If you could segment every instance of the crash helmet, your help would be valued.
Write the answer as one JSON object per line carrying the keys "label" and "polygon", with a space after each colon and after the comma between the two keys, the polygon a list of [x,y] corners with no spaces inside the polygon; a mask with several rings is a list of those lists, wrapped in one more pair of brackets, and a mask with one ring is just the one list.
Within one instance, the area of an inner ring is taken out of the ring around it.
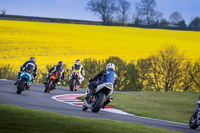
{"label": "crash helmet", "polygon": [[63,62],[61,61],[59,61],[57,65],[57,66],[61,66],[59,67],[63,66]]}
{"label": "crash helmet", "polygon": [[106,67],[106,70],[111,70],[115,71],[115,65],[112,63],[108,63]]}
{"label": "crash helmet", "polygon": [[33,57],[31,57],[29,61],[37,62],[35,61],[37,60]]}
{"label": "crash helmet", "polygon": [[81,62],[78,58],[76,61],[77,66],[78,65],[82,64],[81,63]]}

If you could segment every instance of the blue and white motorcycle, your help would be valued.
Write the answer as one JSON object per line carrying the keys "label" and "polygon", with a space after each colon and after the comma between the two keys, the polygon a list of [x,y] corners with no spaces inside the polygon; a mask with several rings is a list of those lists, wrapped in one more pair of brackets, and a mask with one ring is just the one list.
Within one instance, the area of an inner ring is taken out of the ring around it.
{"label": "blue and white motorcycle", "polygon": [[113,92],[114,88],[113,89],[113,84],[111,83],[104,83],[102,84],[97,86],[97,88],[96,88],[93,96],[87,100],[86,99],[87,95],[91,92],[89,91],[91,90],[87,89],[85,95],[84,103],[82,107],[82,110],[85,111],[89,108],[90,108],[92,112],[96,113],[100,111],[100,109],[105,107],[105,105],[107,105],[112,99],[110,97]]}
{"label": "blue and white motorcycle", "polygon": [[200,95],[199,98],[197,102],[197,109],[193,114],[190,119],[189,125],[191,129],[196,129],[199,125],[200,127]]}
{"label": "blue and white motorcycle", "polygon": [[20,78],[18,82],[17,89],[16,93],[19,94],[21,94],[21,92],[27,89],[28,91],[29,89],[29,88],[32,83],[32,78],[31,74],[30,74],[27,72],[23,72],[20,76]]}

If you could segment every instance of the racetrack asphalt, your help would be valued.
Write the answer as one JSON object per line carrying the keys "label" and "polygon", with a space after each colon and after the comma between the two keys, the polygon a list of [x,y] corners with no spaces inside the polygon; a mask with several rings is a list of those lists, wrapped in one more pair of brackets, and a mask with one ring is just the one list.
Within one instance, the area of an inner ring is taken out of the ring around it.
{"label": "racetrack asphalt", "polygon": [[90,110],[86,111],[82,111],[81,107],[75,106],[68,104],[56,101],[51,98],[52,96],[66,94],[83,94],[85,93],[85,89],[80,89],[76,92],[74,91],[70,91],[68,87],[61,87],[57,86],[55,91],[54,90],[49,93],[44,93],[44,85],[38,84],[32,84],[29,91],[26,90],[21,93],[23,94],[16,94],[17,87],[13,85],[15,81],[5,80],[0,80],[0,104],[9,104],[21,106],[21,107],[34,109],[51,111],[63,114],[65,114],[77,116],[94,118],[109,119],[129,122],[143,124],[149,126],[163,128],[172,130],[185,132],[190,133],[200,133],[200,128],[193,130],[189,128],[188,124],[185,124],[160,120],[136,116],[124,115],[103,111],[99,111],[98,113],[92,113]]}

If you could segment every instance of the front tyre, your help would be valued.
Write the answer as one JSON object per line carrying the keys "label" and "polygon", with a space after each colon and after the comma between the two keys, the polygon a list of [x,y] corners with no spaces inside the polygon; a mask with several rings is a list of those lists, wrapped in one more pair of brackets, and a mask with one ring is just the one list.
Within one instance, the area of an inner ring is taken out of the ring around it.
{"label": "front tyre", "polygon": [[103,107],[103,103],[104,103],[106,97],[104,93],[100,93],[98,94],[97,95],[96,102],[93,104],[92,104],[91,108],[92,112],[96,113],[100,111],[99,110]]}
{"label": "front tyre", "polygon": [[190,120],[189,125],[191,129],[196,129],[198,127],[197,122],[197,111],[195,111],[191,117]]}
{"label": "front tyre", "polygon": [[17,87],[17,91],[16,92],[17,94],[21,94],[21,93],[25,88],[26,84],[26,80],[24,79],[22,79]]}
{"label": "front tyre", "polygon": [[53,81],[52,80],[48,80],[48,81],[45,86],[45,93],[49,93],[52,86]]}

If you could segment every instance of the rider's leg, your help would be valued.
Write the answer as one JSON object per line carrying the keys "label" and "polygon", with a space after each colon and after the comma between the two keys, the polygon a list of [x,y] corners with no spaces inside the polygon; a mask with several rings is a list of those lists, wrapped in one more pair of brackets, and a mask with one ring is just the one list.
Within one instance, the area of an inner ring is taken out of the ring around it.
{"label": "rider's leg", "polygon": [[89,83],[88,87],[90,91],[89,96],[93,96],[96,90],[96,87],[101,84],[103,83],[100,81],[93,81]]}
{"label": "rider's leg", "polygon": [[68,82],[70,83],[71,78],[72,80],[72,75],[70,73]]}
{"label": "rider's leg", "polygon": [[81,85],[82,83],[84,79],[84,78],[80,73],[79,82]]}
{"label": "rider's leg", "polygon": [[18,83],[19,78],[20,80],[20,76],[22,72],[20,72],[22,71],[18,72],[16,82],[13,84],[15,85],[19,84]]}

